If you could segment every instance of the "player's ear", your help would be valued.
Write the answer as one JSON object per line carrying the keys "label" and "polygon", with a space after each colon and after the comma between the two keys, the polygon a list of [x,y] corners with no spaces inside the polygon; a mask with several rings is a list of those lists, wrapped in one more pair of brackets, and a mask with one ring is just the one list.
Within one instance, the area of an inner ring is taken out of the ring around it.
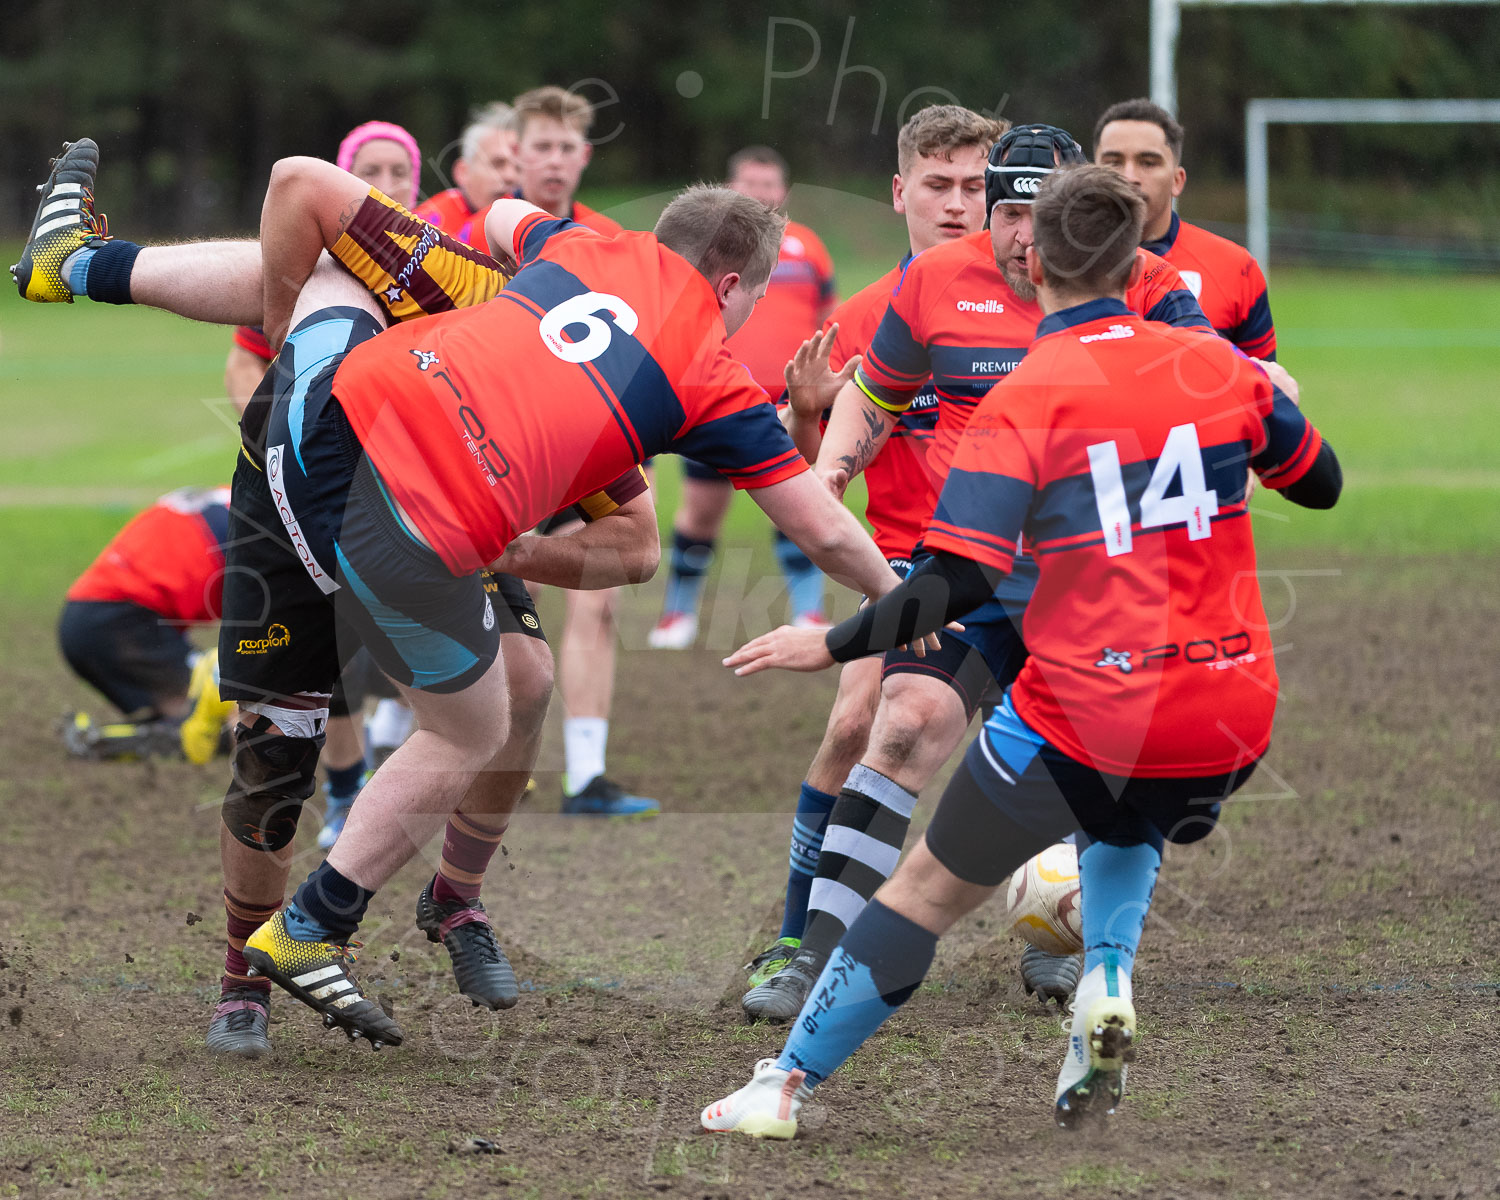
{"label": "player's ear", "polygon": [[591,160],[594,145],[585,138],[583,146],[582,155],[583,163],[586,167]]}
{"label": "player's ear", "polygon": [[1180,196],[1184,190],[1186,178],[1186,173],[1185,168],[1179,165],[1174,171],[1173,180],[1172,194],[1174,198]]}
{"label": "player's ear", "polygon": [[895,212],[899,214],[905,214],[903,179],[901,175],[898,173],[893,175],[892,182],[892,205]]}
{"label": "player's ear", "polygon": [[716,296],[721,310],[726,306],[728,296],[741,281],[741,276],[739,272],[728,272],[721,276],[715,287]]}

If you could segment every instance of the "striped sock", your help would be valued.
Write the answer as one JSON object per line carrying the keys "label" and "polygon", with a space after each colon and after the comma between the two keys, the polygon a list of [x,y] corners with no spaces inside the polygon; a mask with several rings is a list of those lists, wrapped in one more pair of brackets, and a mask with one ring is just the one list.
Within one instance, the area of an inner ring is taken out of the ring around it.
{"label": "striped sock", "polygon": [[883,775],[861,764],[853,769],[833,808],[823,840],[815,878],[810,886],[807,927],[802,939],[802,950],[826,958],[897,865],[917,797]]}
{"label": "striped sock", "polygon": [[483,817],[455,812],[446,826],[441,860],[434,883],[433,896],[440,903],[461,903],[478,897],[489,861],[498,848],[508,825],[508,818]]}
{"label": "striped sock", "polygon": [[251,978],[248,974],[248,966],[243,956],[246,939],[262,924],[273,916],[280,908],[280,904],[267,907],[256,907],[239,900],[225,889],[224,902],[226,913],[226,943],[225,972],[221,979],[221,992],[236,988],[250,987],[270,992],[271,982],[263,977]]}
{"label": "striped sock", "polygon": [[800,938],[806,925],[809,894],[816,874],[820,852],[824,842],[824,833],[837,797],[815,789],[805,780],[802,784],[790,844],[787,895],[780,938]]}

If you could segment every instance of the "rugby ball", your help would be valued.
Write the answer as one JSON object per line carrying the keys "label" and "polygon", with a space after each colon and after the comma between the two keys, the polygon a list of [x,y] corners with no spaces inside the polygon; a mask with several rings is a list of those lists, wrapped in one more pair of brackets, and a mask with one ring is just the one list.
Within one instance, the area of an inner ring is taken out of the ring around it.
{"label": "rugby ball", "polygon": [[1063,843],[1049,847],[1031,859],[1014,873],[1007,888],[1007,922],[1012,933],[1047,953],[1057,955],[1078,954],[1083,948],[1080,902],[1080,885],[1076,847]]}

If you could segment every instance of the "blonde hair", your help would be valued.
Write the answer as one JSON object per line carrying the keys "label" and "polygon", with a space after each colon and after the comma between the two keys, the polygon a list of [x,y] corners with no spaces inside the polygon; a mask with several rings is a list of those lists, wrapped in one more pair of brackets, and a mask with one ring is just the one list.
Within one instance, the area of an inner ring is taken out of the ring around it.
{"label": "blonde hair", "polygon": [[593,107],[585,97],[556,86],[542,86],[525,92],[514,99],[514,129],[518,136],[523,136],[529,120],[535,117],[548,117],[573,127],[580,134],[586,134],[592,124]]}
{"label": "blonde hair", "polygon": [[731,189],[709,184],[695,184],[678,195],[661,214],[653,231],[658,241],[689,261],[710,283],[716,285],[723,276],[737,271],[747,285],[758,286],[768,280],[778,258],[786,217]]}
{"label": "blonde hair", "polygon": [[904,175],[910,170],[915,158],[927,156],[951,157],[954,152],[971,146],[981,148],[987,154],[992,146],[1012,125],[1007,119],[990,118],[958,105],[931,105],[921,109],[904,124],[898,135],[898,171]]}

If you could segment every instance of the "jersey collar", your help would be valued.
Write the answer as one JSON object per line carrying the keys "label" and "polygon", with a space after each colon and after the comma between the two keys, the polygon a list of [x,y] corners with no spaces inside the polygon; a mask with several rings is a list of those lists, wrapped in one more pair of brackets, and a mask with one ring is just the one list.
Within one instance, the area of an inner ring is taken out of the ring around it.
{"label": "jersey collar", "polygon": [[1168,230],[1162,238],[1155,241],[1142,243],[1142,248],[1159,256],[1166,256],[1173,246],[1179,234],[1181,221],[1175,210],[1171,214]]}
{"label": "jersey collar", "polygon": [[1134,315],[1133,310],[1120,300],[1109,297],[1103,297],[1054,312],[1046,317],[1039,323],[1036,333],[1038,338],[1070,328],[1106,318]]}

